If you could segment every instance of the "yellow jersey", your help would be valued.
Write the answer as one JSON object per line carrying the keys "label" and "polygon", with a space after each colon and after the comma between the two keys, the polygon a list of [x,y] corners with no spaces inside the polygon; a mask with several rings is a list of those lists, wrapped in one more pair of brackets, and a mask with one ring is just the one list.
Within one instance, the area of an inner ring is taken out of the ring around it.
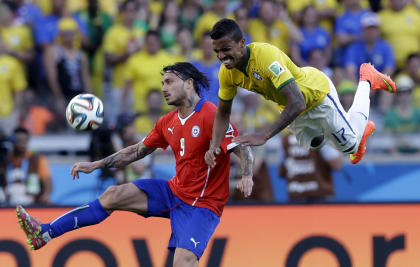
{"label": "yellow jersey", "polygon": [[[291,0],[287,0],[287,8],[290,14],[303,11],[304,8],[310,5],[312,5],[317,9],[315,10],[321,11],[330,9],[337,10],[338,4],[336,0],[303,0],[297,1]],[[333,20],[331,19],[321,19],[320,18],[319,25],[325,29],[330,33],[334,32],[333,31]]]}
{"label": "yellow jersey", "polygon": [[27,88],[27,84],[23,69],[20,63],[13,57],[6,55],[1,55],[0,58],[0,103],[2,103],[0,106],[0,117],[5,117],[11,115],[14,108],[14,102],[13,95],[15,92],[22,91]]}
{"label": "yellow jersey", "polygon": [[[166,66],[175,63],[176,59],[164,50],[161,50],[154,55],[148,54],[145,50],[141,50],[129,58],[126,68],[124,70],[124,81],[131,81],[134,95],[134,110],[138,112],[145,112],[147,109],[147,105],[146,100],[148,92],[153,89],[160,89],[162,86],[162,79],[161,70]],[[162,107],[166,110],[171,109],[165,102]]]}
{"label": "yellow jersey", "polygon": [[263,23],[261,19],[255,18],[257,19],[251,19],[248,25],[248,31],[253,41],[258,42],[269,43],[277,47],[286,53],[289,53],[290,47],[289,45],[290,41],[290,33],[287,26],[284,22],[280,20],[276,20],[272,25],[268,27]]}
{"label": "yellow jersey", "polygon": [[247,63],[243,69],[227,69],[223,64],[220,68],[219,73],[219,81],[220,85],[219,92],[219,99],[223,101],[231,101],[236,94],[238,86],[262,95],[267,99],[277,103],[280,109],[283,110],[287,103],[286,97],[279,93],[283,86],[294,80],[295,80],[305,99],[307,110],[319,104],[329,92],[329,83],[327,78],[322,72],[315,68],[311,67],[297,67],[286,54],[276,47],[267,43],[254,43],[247,45],[248,55]]}
{"label": "yellow jersey", "polygon": [[404,68],[408,54],[420,52],[420,15],[418,10],[411,6],[407,6],[399,11],[394,11],[390,9],[382,10],[379,14],[381,22],[380,27],[382,35],[391,45],[395,54],[396,61],[399,68]]}
{"label": "yellow jersey", "polygon": [[[134,40],[139,39],[143,37],[144,33],[142,29],[138,28],[129,29],[121,24],[115,24],[107,32],[104,37],[103,45],[103,49],[105,53],[109,53],[117,55],[122,55],[127,52],[127,47],[130,41]],[[127,60],[126,62],[120,63],[114,66],[113,69],[112,84],[114,88],[119,89],[123,87],[124,81],[124,69],[126,65]]]}
{"label": "yellow jersey", "polygon": [[7,27],[0,29],[1,37],[7,48],[15,52],[24,52],[34,47],[32,36],[32,33],[29,27],[25,25],[14,25]]}

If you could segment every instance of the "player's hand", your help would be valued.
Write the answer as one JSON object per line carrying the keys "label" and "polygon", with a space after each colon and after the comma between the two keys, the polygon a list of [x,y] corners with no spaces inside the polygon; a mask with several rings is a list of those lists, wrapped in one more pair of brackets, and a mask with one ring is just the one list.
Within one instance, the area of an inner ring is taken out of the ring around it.
{"label": "player's hand", "polygon": [[216,165],[216,156],[220,154],[221,150],[220,148],[210,147],[208,151],[206,152],[205,157],[206,164],[212,168]]}
{"label": "player's hand", "polygon": [[94,163],[92,162],[79,162],[75,164],[74,164],[71,170],[71,174],[73,178],[73,181],[76,177],[78,180],[79,176],[79,172],[87,173],[91,173],[92,171],[96,169],[96,167]]}
{"label": "player's hand", "polygon": [[244,197],[249,197],[251,194],[254,183],[252,179],[252,176],[242,176],[242,179],[237,183],[236,188],[240,190],[244,195]]}
{"label": "player's hand", "polygon": [[244,135],[236,137],[232,140],[233,142],[243,144],[241,145],[250,146],[259,146],[265,144],[267,140],[263,134],[244,134]]}

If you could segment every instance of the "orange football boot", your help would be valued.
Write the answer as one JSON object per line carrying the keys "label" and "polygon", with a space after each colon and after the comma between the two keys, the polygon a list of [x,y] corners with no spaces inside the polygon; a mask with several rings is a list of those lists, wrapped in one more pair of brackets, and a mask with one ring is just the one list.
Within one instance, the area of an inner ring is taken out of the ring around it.
{"label": "orange football boot", "polygon": [[393,80],[388,76],[384,74],[383,74],[375,69],[374,66],[369,63],[363,63],[360,67],[360,80],[363,81],[369,81],[371,85],[371,90],[376,90],[381,89],[387,91],[391,93],[395,93],[396,91],[396,86]]}
{"label": "orange football boot", "polygon": [[359,144],[358,148],[356,152],[352,154],[350,154],[350,159],[351,163],[355,164],[359,162],[361,160],[365,153],[366,149],[366,142],[369,136],[373,134],[375,130],[375,125],[373,121],[369,120],[366,126],[361,140]]}

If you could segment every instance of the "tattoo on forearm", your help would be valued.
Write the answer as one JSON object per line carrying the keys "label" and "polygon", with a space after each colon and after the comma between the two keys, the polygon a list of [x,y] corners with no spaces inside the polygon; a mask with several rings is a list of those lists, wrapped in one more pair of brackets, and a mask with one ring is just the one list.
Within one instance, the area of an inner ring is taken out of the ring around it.
{"label": "tattoo on forearm", "polygon": [[282,89],[284,94],[288,100],[288,102],[285,108],[282,112],[279,118],[268,128],[269,138],[270,138],[280,132],[294,121],[306,107],[305,99],[297,86],[296,82],[293,81],[286,85]]}
{"label": "tattoo on forearm", "polygon": [[253,166],[254,158],[250,147],[248,146],[240,146],[240,150],[241,166],[242,175],[245,176],[252,176],[253,174]]}
{"label": "tattoo on forearm", "polygon": [[131,163],[144,157],[154,151],[154,149],[146,147],[142,143],[138,143],[138,144],[127,147],[111,155],[104,159],[103,158],[104,166],[104,167],[109,168],[117,168],[124,167]]}

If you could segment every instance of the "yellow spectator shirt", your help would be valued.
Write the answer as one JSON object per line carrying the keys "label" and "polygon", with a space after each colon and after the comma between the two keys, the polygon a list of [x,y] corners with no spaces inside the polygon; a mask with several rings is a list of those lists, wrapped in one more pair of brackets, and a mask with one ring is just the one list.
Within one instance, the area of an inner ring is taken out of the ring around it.
{"label": "yellow spectator shirt", "polygon": [[32,34],[30,28],[25,25],[11,25],[13,26],[2,28],[0,30],[2,39],[5,44],[7,48],[15,52],[23,52],[33,48],[34,44],[33,43]]}
{"label": "yellow spectator shirt", "polygon": [[[215,24],[222,18],[213,12],[207,12],[200,16],[194,28],[193,37],[196,42],[199,42],[205,32],[210,32]],[[228,16],[227,14],[227,18],[233,19],[233,15],[229,14]]]}
{"label": "yellow spectator shirt", "polygon": [[389,9],[381,11],[379,14],[381,21],[380,28],[384,38],[389,42],[393,48],[397,65],[400,68],[404,67],[407,56],[412,53],[416,53],[420,52],[420,14],[418,10],[411,6],[406,6],[403,10],[396,12]]}
{"label": "yellow spectator shirt", "polygon": [[227,69],[223,64],[220,68],[219,75],[219,81],[220,85],[219,92],[219,98],[223,101],[232,101],[237,91],[237,87],[241,87],[260,94],[266,98],[278,104],[282,111],[287,103],[286,98],[278,92],[288,83],[296,79],[297,84],[305,99],[306,105],[308,110],[320,103],[329,91],[329,84],[325,75],[320,71],[312,67],[306,67],[300,68],[296,66],[284,52],[272,45],[265,43],[252,43],[247,46],[248,54],[248,60],[244,69]]}
{"label": "yellow spectator shirt", "polygon": [[280,20],[276,20],[272,25],[268,27],[259,19],[251,19],[248,25],[248,31],[253,41],[260,42],[269,43],[277,47],[283,51],[287,54],[289,51],[289,42],[290,40],[289,31],[286,24]]}
{"label": "yellow spectator shirt", "polygon": [[[121,56],[126,53],[128,44],[131,40],[135,40],[141,38],[144,34],[143,30],[139,28],[129,29],[120,24],[116,24],[108,30],[105,36],[103,46],[105,53],[109,53]],[[124,69],[126,65],[126,61],[122,63],[118,64],[113,67],[112,84],[114,88],[122,88],[124,81]]]}
{"label": "yellow spectator shirt", "polygon": [[[99,0],[99,5],[100,9],[101,9],[112,16],[116,15],[119,2],[123,2],[122,1],[116,0]],[[70,0],[66,1],[66,11],[71,14],[81,10],[87,8],[88,4],[86,0]],[[41,9],[44,15],[47,15],[51,13],[52,5],[51,0],[37,0],[39,1],[35,1]]]}
{"label": "yellow spectator shirt", "polygon": [[[336,0],[302,0],[298,1],[294,0],[288,0],[287,3],[287,8],[290,13],[301,12],[306,7],[310,5],[312,5],[317,9],[315,10],[322,11],[328,9],[332,9],[336,10],[338,5]],[[331,20],[325,19],[321,19],[319,23],[322,27],[331,33],[332,33],[333,29],[333,21]]]}
{"label": "yellow spectator shirt", "polygon": [[0,113],[0,117],[5,117],[11,115],[14,108],[14,102],[13,95],[15,92],[22,91],[27,88],[27,84],[23,69],[20,63],[13,57],[6,55],[1,55],[0,58]]}
{"label": "yellow spectator shirt", "polygon": [[[148,93],[151,89],[156,89],[160,90],[162,86],[162,77],[161,72],[164,66],[166,66],[175,63],[176,58],[163,50],[154,55],[149,55],[146,51],[142,50],[134,55],[128,60],[126,69],[125,70],[125,80],[133,82],[134,104],[134,110],[140,112],[145,112],[147,108],[146,98]],[[165,111],[169,109],[168,105],[164,104]]]}
{"label": "yellow spectator shirt", "polygon": [[139,116],[135,121],[135,128],[137,133],[147,134],[151,132],[156,122],[154,121],[146,114],[147,115]]}

